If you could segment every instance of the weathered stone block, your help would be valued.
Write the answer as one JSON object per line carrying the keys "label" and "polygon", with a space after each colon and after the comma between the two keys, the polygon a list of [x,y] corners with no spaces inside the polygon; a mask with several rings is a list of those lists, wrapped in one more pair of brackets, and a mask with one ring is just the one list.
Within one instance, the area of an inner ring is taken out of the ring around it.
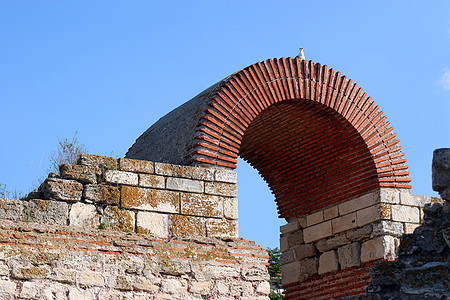
{"label": "weathered stone block", "polygon": [[[74,287],[69,287],[69,291],[67,297],[68,295],[68,300],[82,300],[80,299],[87,300],[93,300],[94,298],[93,294],[90,291],[86,290],[78,289]],[[52,292],[48,295],[51,296],[45,299],[52,299],[52,297],[51,297],[53,293]],[[63,295],[62,297],[57,297],[57,300],[61,299],[65,299]],[[100,297],[102,297],[101,294]]]}
{"label": "weathered stone block", "polygon": [[114,286],[116,289],[124,291],[131,291],[133,288],[133,279],[131,276],[121,275],[117,275],[115,279]]}
{"label": "weathered stone block", "polygon": [[105,282],[105,280],[102,274],[98,272],[86,271],[84,272],[80,272],[79,275],[78,279],[78,283],[83,284],[89,286],[104,286]]}
{"label": "weathered stone block", "polygon": [[122,171],[133,172],[142,173],[153,174],[154,172],[154,162],[147,161],[141,160],[122,158],[120,158],[119,161],[120,170]]}
{"label": "weathered stone block", "polygon": [[197,180],[214,181],[214,170],[209,168],[186,166],[168,164],[155,162],[155,174],[173,177],[179,177],[193,179]]}
{"label": "weathered stone block", "polygon": [[78,181],[87,184],[91,183],[92,184],[97,182],[97,178],[101,175],[101,171],[99,167],[93,166],[74,165],[66,164],[62,164],[59,168],[62,179],[69,179]]}
{"label": "weathered stone block", "polygon": [[77,276],[78,272],[76,270],[61,268],[55,268],[54,271],[53,279],[59,282],[66,283],[75,283],[76,281]]}
{"label": "weathered stone block", "polygon": [[319,211],[314,213],[313,213],[306,216],[307,223],[307,227],[309,227],[313,225],[317,224],[324,221],[323,212],[324,211]]}
{"label": "weathered stone block", "polygon": [[318,273],[318,267],[319,261],[317,257],[312,257],[314,258],[307,258],[300,261],[299,260],[300,277],[300,281],[305,280],[309,277]]}
{"label": "weathered stone block", "polygon": [[379,201],[380,197],[380,196],[377,190],[376,192],[372,192],[361,196],[356,198],[342,203],[338,205],[339,213],[341,215],[345,215],[352,212],[357,211],[375,204]]}
{"label": "weathered stone block", "polygon": [[295,252],[292,250],[287,250],[283,252],[282,251],[280,258],[280,263],[282,264],[286,264],[294,261],[295,257]]}
{"label": "weathered stone block", "polygon": [[386,236],[379,237],[375,239],[369,240],[362,244],[361,249],[361,263],[364,263],[380,259],[389,258],[395,258],[395,254],[396,246],[395,248],[396,240],[394,237],[386,235]]}
{"label": "weathered stone block", "polygon": [[419,228],[420,224],[416,224],[406,223],[404,225],[404,232],[405,234],[409,234],[414,233],[414,231],[418,226]]}
{"label": "weathered stone block", "polygon": [[29,267],[15,266],[13,267],[11,277],[17,279],[29,280],[34,279],[32,280],[39,279],[46,279],[50,277],[51,271],[49,267],[50,266],[43,265],[45,266],[33,266]]}
{"label": "weathered stone block", "polygon": [[236,296],[240,298],[239,296],[245,296],[253,293],[253,287],[251,283],[249,282],[235,281],[237,282],[231,282],[230,285],[230,295],[236,297]]}
{"label": "weathered stone block", "polygon": [[440,192],[444,190],[450,186],[450,148],[442,148],[433,150],[432,173],[432,187],[434,191]]}
{"label": "weathered stone block", "polygon": [[403,224],[398,222],[388,221],[383,220],[381,221],[373,224],[373,231],[372,236],[377,237],[375,236],[380,236],[388,234],[390,235],[401,236],[404,232]]}
{"label": "weathered stone block", "polygon": [[161,282],[161,290],[164,292],[171,294],[179,294],[184,292],[187,287],[187,285],[186,280],[182,279],[172,279],[168,278],[170,279],[163,279]]}
{"label": "weathered stone block", "polygon": [[329,220],[338,217],[339,213],[338,208],[338,206],[334,206],[323,210],[324,218],[324,220]]}
{"label": "weathered stone block", "polygon": [[0,276],[9,276],[10,272],[8,265],[1,263],[0,266]]}
{"label": "weathered stone block", "polygon": [[46,199],[53,199],[65,201],[69,202],[73,202],[80,201],[82,196],[83,186],[82,184],[78,182],[73,180],[69,180],[54,178],[47,178],[41,186],[40,188],[43,194]]}
{"label": "weathered stone block", "polygon": [[174,191],[158,190],[146,188],[142,188],[123,186],[121,190],[121,204],[122,208],[153,211],[165,212],[170,213],[179,213],[179,193]]}
{"label": "weathered stone block", "polygon": [[108,185],[100,184],[90,184],[84,186],[83,195],[84,198],[91,201],[95,203],[104,203],[110,205],[118,205],[120,201],[120,191],[118,187]]}
{"label": "weathered stone block", "polygon": [[101,218],[102,223],[109,229],[120,231],[128,231],[132,232],[135,228],[135,213],[129,210],[121,209],[115,206],[107,206],[105,209]]}
{"label": "weathered stone block", "polygon": [[17,285],[17,283],[6,280],[0,280],[0,293],[8,293],[12,297],[15,292]]}
{"label": "weathered stone block", "polygon": [[270,278],[267,268],[261,265],[249,265],[251,266],[244,265],[242,269],[242,277],[246,280],[250,281],[254,281],[269,280]]}
{"label": "weathered stone block", "polygon": [[350,267],[359,266],[361,263],[361,245],[359,242],[355,242],[348,245],[338,248],[337,253],[338,253],[338,257],[341,268],[342,269],[346,269]]}
{"label": "weathered stone block", "polygon": [[206,219],[201,217],[186,216],[180,215],[170,215],[169,226],[169,236],[184,237],[192,237],[197,236],[206,237]]}
{"label": "weathered stone block", "polygon": [[265,281],[258,284],[256,288],[256,292],[261,294],[268,295],[270,292],[270,286],[269,282]]}
{"label": "weathered stone block", "polygon": [[393,205],[391,206],[392,212],[392,220],[395,221],[405,222],[412,223],[419,223],[420,219],[419,208],[415,207],[400,205]]}
{"label": "weathered stone block", "polygon": [[348,214],[332,220],[332,226],[333,234],[334,234],[349,230],[353,228],[356,228],[356,213],[354,212],[349,214]]}
{"label": "weathered stone block", "polygon": [[299,223],[298,223],[297,219],[295,219],[290,222],[286,224],[281,226],[280,229],[281,233],[283,234],[287,234],[295,231],[300,229]]}
{"label": "weathered stone block", "polygon": [[72,226],[92,228],[98,228],[99,224],[99,216],[97,213],[96,207],[94,205],[86,204],[79,202],[72,205],[70,209],[69,216],[69,224]]}
{"label": "weathered stone block", "polygon": [[344,245],[349,244],[349,242],[350,242],[346,236],[346,234],[340,234],[327,239],[325,239],[319,240],[316,244],[317,249],[321,252],[330,251],[328,250],[336,249]]}
{"label": "weathered stone block", "polygon": [[293,249],[295,253],[295,257],[297,260],[301,260],[305,258],[312,257],[316,256],[317,252],[316,247],[312,244],[304,244],[294,247]]}
{"label": "weathered stone block", "polygon": [[181,193],[180,196],[181,210],[181,214],[186,215],[200,216],[207,217],[215,217],[219,218],[223,217],[223,207],[222,198],[215,196],[201,194],[189,193]]}
{"label": "weathered stone block", "polygon": [[419,195],[415,195],[405,191],[400,193],[400,203],[404,205],[415,206],[421,206],[421,207],[425,206],[425,204],[433,202],[432,201],[432,197]]}
{"label": "weathered stone block", "polygon": [[148,279],[144,277],[138,276],[140,277],[137,277],[134,283],[134,289],[141,291],[146,291],[154,293],[158,292],[159,288],[159,286],[154,283],[153,280]]}
{"label": "weathered stone block", "polygon": [[370,237],[372,232],[372,226],[373,225],[369,224],[362,227],[346,232],[346,236],[348,239],[349,240],[353,242],[356,241],[360,241],[366,239]]}
{"label": "weathered stone block", "polygon": [[234,184],[237,183],[237,173],[233,171],[223,170],[216,170],[214,176],[214,180],[219,182],[234,183]]}
{"label": "weathered stone block", "polygon": [[300,261],[296,261],[291,263],[287,264],[281,266],[282,280],[282,284],[285,285],[292,283],[298,282],[300,279],[301,274],[300,265]]}
{"label": "weathered stone block", "polygon": [[390,219],[391,217],[391,209],[390,204],[382,203],[380,204],[374,205],[363,209],[356,212],[357,216],[357,226],[360,227],[373,222],[384,219]]}
{"label": "weathered stone block", "polygon": [[399,190],[395,189],[387,188],[381,188],[380,191],[380,202],[385,203],[393,204],[397,204],[400,203],[400,194]]}
{"label": "weathered stone block", "polygon": [[151,212],[138,212],[137,215],[137,229],[136,227],[138,233],[148,234],[152,234],[158,237],[168,238],[169,234],[169,215]]}
{"label": "weathered stone block", "polygon": [[104,156],[87,154],[81,154],[79,160],[78,158],[77,165],[91,166],[98,167],[101,169],[106,170],[108,170],[117,169],[118,167],[117,159],[116,159],[112,157],[108,157]]}
{"label": "weathered stone block", "polygon": [[280,251],[282,252],[287,251],[285,250],[289,249],[289,247],[288,238],[286,236],[282,236],[280,239]]}
{"label": "weathered stone block", "polygon": [[332,235],[332,228],[331,221],[327,221],[310,227],[305,228],[303,231],[304,239],[305,243],[309,243],[312,242],[328,237]]}
{"label": "weathered stone block", "polygon": [[164,189],[165,187],[165,177],[157,175],[145,174],[139,174],[139,186],[143,187],[158,188]]}
{"label": "weathered stone block", "polygon": [[129,172],[114,170],[107,170],[105,173],[105,181],[109,183],[116,184],[122,184],[136,186],[138,185],[138,174],[133,173]]}
{"label": "weathered stone block", "polygon": [[168,189],[189,192],[199,193],[203,193],[204,189],[204,183],[201,181],[182,178],[167,178],[166,183],[167,190]]}
{"label": "weathered stone block", "polygon": [[238,237],[238,222],[236,221],[224,219],[208,219],[206,223],[206,229],[208,238],[209,237]]}
{"label": "weathered stone block", "polygon": [[226,183],[214,182],[206,182],[205,185],[205,193],[210,194],[223,196],[232,197],[237,197],[237,185],[235,184]]}
{"label": "weathered stone block", "polygon": [[22,298],[28,299],[35,298],[38,290],[36,283],[32,282],[24,282],[22,285],[21,291],[19,296]]}
{"label": "weathered stone block", "polygon": [[224,217],[228,219],[237,220],[238,218],[238,199],[236,198],[231,198],[225,197],[227,198],[222,198],[223,200],[224,208]]}
{"label": "weathered stone block", "polygon": [[194,281],[190,283],[189,288],[189,292],[200,295],[205,296],[209,294],[213,287],[213,281],[211,280],[207,281]]}
{"label": "weathered stone block", "polygon": [[320,256],[319,261],[319,265],[318,272],[319,274],[323,274],[331,272],[335,272],[339,270],[338,260],[335,251],[331,251],[325,252]]}
{"label": "weathered stone block", "polygon": [[[15,221],[25,221],[27,216],[28,210],[28,203],[25,202],[21,200],[16,200],[4,198],[0,198],[0,219],[5,219]],[[23,208],[27,207],[27,209]]]}
{"label": "weathered stone block", "polygon": [[67,203],[61,201],[47,200],[35,199],[29,200],[29,208],[26,208],[26,215],[25,220],[26,220],[43,224],[56,225],[67,225],[68,219],[68,211],[69,207]]}
{"label": "weathered stone block", "polygon": [[[240,272],[237,266],[222,265],[212,264],[214,265],[206,264],[208,265],[203,266],[201,270],[202,275],[204,276],[206,280],[209,280],[213,278],[224,278],[235,277],[240,276]],[[223,291],[220,293],[227,293],[224,291],[228,291],[228,288],[224,287],[220,287],[218,283],[216,287]]]}

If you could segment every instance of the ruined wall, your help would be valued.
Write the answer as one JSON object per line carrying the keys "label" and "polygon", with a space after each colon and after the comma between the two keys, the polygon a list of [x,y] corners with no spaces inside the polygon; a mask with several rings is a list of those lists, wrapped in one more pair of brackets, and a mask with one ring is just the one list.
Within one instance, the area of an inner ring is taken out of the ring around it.
{"label": "ruined wall", "polygon": [[352,295],[365,294],[365,289],[371,279],[369,270],[376,261],[391,260],[395,258],[402,233],[411,233],[419,226],[423,218],[423,209],[426,203],[436,202],[441,199],[409,194],[407,190],[383,188],[351,200],[290,220],[288,224],[281,227],[281,237],[280,241],[283,283],[287,299],[322,299],[337,298]]}

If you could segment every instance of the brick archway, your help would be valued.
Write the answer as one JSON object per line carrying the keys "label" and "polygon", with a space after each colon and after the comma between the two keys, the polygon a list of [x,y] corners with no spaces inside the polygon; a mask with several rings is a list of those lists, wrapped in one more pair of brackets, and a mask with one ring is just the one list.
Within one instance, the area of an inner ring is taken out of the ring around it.
{"label": "brick archway", "polygon": [[235,169],[238,155],[246,160],[259,171],[275,195],[280,216],[287,218],[307,213],[328,205],[366,193],[371,190],[382,187],[410,189],[408,168],[398,140],[383,113],[358,85],[325,65],[295,58],[280,58],[256,63],[226,78],[162,118],[144,133],[130,149],[126,157],[189,165],[204,165]]}

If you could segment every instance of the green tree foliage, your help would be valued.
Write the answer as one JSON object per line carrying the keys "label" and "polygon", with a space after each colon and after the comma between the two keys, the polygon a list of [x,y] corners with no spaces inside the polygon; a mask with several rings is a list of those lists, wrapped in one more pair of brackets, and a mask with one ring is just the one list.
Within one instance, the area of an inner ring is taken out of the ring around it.
{"label": "green tree foliage", "polygon": [[278,247],[273,249],[269,248],[266,249],[268,253],[269,257],[269,263],[268,270],[270,277],[271,292],[268,298],[276,300],[284,298],[283,297],[281,289],[282,288],[281,283],[281,266],[280,259],[281,253]]}

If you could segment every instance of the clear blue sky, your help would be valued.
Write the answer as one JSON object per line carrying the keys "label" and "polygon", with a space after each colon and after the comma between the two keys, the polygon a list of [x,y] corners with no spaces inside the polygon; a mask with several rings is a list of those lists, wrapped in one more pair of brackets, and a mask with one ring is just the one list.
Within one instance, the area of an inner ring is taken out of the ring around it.
{"label": "clear blue sky", "polygon": [[[267,58],[296,56],[301,45],[308,59],[333,67],[357,83],[372,97],[388,117],[404,148],[412,177],[413,193],[437,196],[431,189],[431,161],[433,149],[450,145],[450,1],[193,1],[0,1],[0,182],[10,190],[29,191],[39,174],[45,173],[50,153],[56,149],[57,137],[72,137],[77,130],[78,137],[90,153],[122,157],[138,136],[161,117],[219,80],[240,69]],[[250,167],[241,162],[238,167],[240,212],[240,234],[265,246],[276,247],[278,243],[279,225],[284,222],[277,219],[273,198],[266,185]]]}

